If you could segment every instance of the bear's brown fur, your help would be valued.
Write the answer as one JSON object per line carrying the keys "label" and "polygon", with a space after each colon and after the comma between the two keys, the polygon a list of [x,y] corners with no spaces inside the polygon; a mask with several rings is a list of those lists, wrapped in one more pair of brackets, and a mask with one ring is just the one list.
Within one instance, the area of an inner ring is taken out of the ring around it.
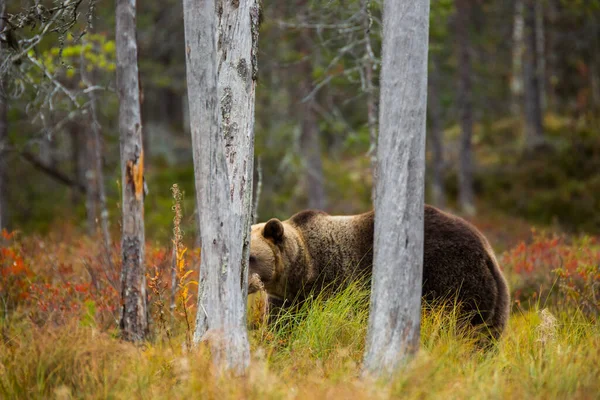
{"label": "bear's brown fur", "polygon": [[[351,216],[332,216],[320,211],[308,210],[299,213],[284,222],[274,219],[252,226],[251,236],[249,293],[263,289],[273,298],[288,301],[300,299],[312,291],[319,291],[325,286],[335,286],[341,281],[371,272],[374,223],[374,212]],[[490,335],[495,338],[500,335],[507,321],[509,309],[509,296],[507,284],[499,268],[493,251],[487,240],[474,226],[462,219],[427,205],[425,205],[424,240],[423,293],[425,299],[430,300],[456,295],[464,311],[474,313],[470,323],[477,325],[484,323]]]}

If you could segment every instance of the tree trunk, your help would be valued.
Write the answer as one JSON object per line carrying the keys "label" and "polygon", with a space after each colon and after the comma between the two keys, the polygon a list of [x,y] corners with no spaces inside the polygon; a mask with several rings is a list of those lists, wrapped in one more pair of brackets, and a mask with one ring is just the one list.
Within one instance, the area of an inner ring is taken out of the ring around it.
{"label": "tree trunk", "polygon": [[[85,158],[82,166],[84,169],[84,176],[86,188],[86,198],[87,228],[89,235],[93,235],[96,233],[96,229],[98,213],[98,195],[97,191],[98,187],[98,179],[95,158],[97,154],[95,147],[95,139],[92,132],[85,132],[84,141],[85,139]],[[96,129],[93,121],[90,125],[92,130]]]}
{"label": "tree trunk", "polygon": [[431,61],[432,68],[429,78],[428,105],[430,129],[428,131],[431,139],[433,171],[432,182],[432,201],[434,205],[442,209],[446,208],[445,181],[445,173],[443,151],[443,131],[441,103],[439,89],[440,82],[439,75],[439,62],[435,57]]}
{"label": "tree trunk", "polygon": [[[7,228],[6,196],[6,151],[8,136],[8,121],[7,117],[8,99],[4,82],[5,80],[4,75],[0,70],[0,231]],[[4,0],[0,0],[0,32],[3,28],[3,19],[5,7],[5,3]],[[0,41],[0,53],[2,50],[3,45]]]}
{"label": "tree trunk", "polygon": [[[8,105],[8,97],[4,83],[5,79],[4,73],[0,70],[0,231],[7,228],[6,195],[6,156],[5,158],[8,136],[8,121],[7,117]],[[3,20],[6,5],[4,0],[0,0],[0,33],[4,27],[4,18]],[[0,52],[2,52],[4,44],[0,41]]]}
{"label": "tree trunk", "polygon": [[539,83],[540,104],[542,116],[547,104],[546,89],[546,74],[545,29],[544,6],[542,1],[536,0],[535,3],[535,25],[536,47],[536,56],[537,58],[536,71]]}
{"label": "tree trunk", "polygon": [[375,88],[373,82],[373,73],[375,62],[375,58],[371,44],[371,38],[372,16],[370,8],[371,4],[371,0],[362,0],[361,5],[363,12],[363,25],[365,33],[365,65],[364,69],[365,79],[365,89],[367,96],[367,116],[370,144],[369,153],[371,160],[371,167],[373,180],[372,195],[372,200],[375,201],[377,174],[377,110]]}
{"label": "tree trunk", "polygon": [[[317,117],[313,108],[313,99],[308,99],[302,106],[300,146],[304,163],[305,177],[305,185],[308,197],[308,208],[324,210],[326,206],[326,200],[321,152],[321,147]],[[311,75],[309,72],[301,86],[305,95],[310,92],[312,87],[310,79]]]}
{"label": "tree trunk", "polygon": [[539,71],[538,53],[537,48],[538,44],[536,24],[536,0],[525,0],[525,6],[524,10],[525,16],[525,52],[523,66],[524,88],[525,112],[525,145],[527,150],[533,150],[543,144],[544,140],[542,116],[541,90]]}
{"label": "tree trunk", "polygon": [[510,85],[511,93],[511,110],[514,116],[521,116],[523,96],[523,67],[524,45],[524,9],[523,0],[515,0],[515,5],[513,23],[512,64],[512,69]]}
{"label": "tree trunk", "polygon": [[[114,267],[111,255],[111,241],[108,209],[106,202],[106,194],[103,167],[103,144],[101,126],[98,119],[97,100],[96,94],[93,90],[89,92],[89,110],[91,131],[88,138],[89,147],[89,161],[95,176],[95,185],[94,187],[97,212],[99,216],[106,266],[110,271],[114,271]],[[95,76],[94,72],[88,74],[85,57],[81,56],[81,61],[82,65],[81,72],[83,81],[89,87],[94,86]],[[89,27],[92,32],[94,27]]]}
{"label": "tree trunk", "polygon": [[214,362],[219,366],[237,372],[245,371],[249,363],[249,346],[246,328],[246,310],[249,240],[251,217],[254,131],[254,103],[257,68],[257,50],[259,7],[254,0],[230,3],[218,1],[219,28],[217,65],[217,18],[213,1],[184,0],[184,15],[189,112],[192,136],[198,211],[203,245],[199,279],[198,308],[194,343],[207,342],[211,348]]}
{"label": "tree trunk", "polygon": [[[308,208],[315,209],[325,209],[327,201],[324,186],[323,166],[322,161],[320,136],[317,116],[314,109],[314,99],[311,97],[304,101],[299,109],[300,110],[299,117],[301,119],[300,148],[303,160],[305,179],[305,186],[308,197]],[[312,68],[310,59],[302,61],[299,67],[300,76],[303,77],[299,86],[300,93],[298,97],[298,101],[305,98],[312,92]],[[297,51],[301,54],[310,54],[311,50],[310,39],[304,29],[300,34],[297,43]]]}
{"label": "tree trunk", "polygon": [[0,231],[7,228],[6,195],[6,149],[8,136],[7,103],[8,96],[6,95],[3,83],[3,77],[0,76]]}
{"label": "tree trunk", "polygon": [[457,99],[461,127],[459,173],[459,201],[462,212],[468,215],[475,215],[473,181],[472,137],[473,125],[472,86],[472,76],[469,34],[469,27],[470,18],[471,4],[469,0],[456,0],[456,27],[458,50],[458,61],[459,77]]}
{"label": "tree trunk", "polygon": [[144,196],[144,155],[142,143],[142,129],[137,45],[136,38],[136,0],[117,0],[116,15],[117,90],[119,99],[119,117],[122,193],[122,253],[121,298],[122,305],[120,326],[124,340],[138,342],[144,340],[148,333],[147,296],[146,291],[145,271]]}
{"label": "tree trunk", "polygon": [[365,373],[378,375],[389,375],[411,355],[417,351],[419,343],[422,281],[423,245],[425,142],[427,96],[427,68],[429,13],[429,1],[409,1],[385,0],[383,12],[383,50],[380,92],[380,123],[378,147],[379,173],[375,206],[374,259],[370,315],[364,362]]}

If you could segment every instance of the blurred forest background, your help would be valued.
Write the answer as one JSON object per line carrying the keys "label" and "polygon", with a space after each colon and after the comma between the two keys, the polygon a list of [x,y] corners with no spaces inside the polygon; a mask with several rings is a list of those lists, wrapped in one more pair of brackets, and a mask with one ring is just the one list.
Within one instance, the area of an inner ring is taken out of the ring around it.
{"label": "blurred forest background", "polygon": [[[600,2],[596,0],[518,0],[502,1],[432,0],[431,9],[428,137],[427,202],[477,218],[484,224],[509,226],[515,218],[572,232],[598,233],[600,222]],[[258,218],[285,217],[311,206],[337,214],[359,213],[371,209],[371,164],[375,158],[381,31],[381,3],[367,0],[298,0],[263,3],[256,110],[255,191],[259,191]],[[52,2],[13,0],[6,4],[2,45],[5,98],[1,125],[1,225],[27,232],[46,232],[69,223],[93,233],[103,210],[108,212],[114,234],[119,225],[118,107],[115,85],[114,4],[100,0],[81,4],[76,25],[56,23],[34,44],[39,30],[53,18]],[[147,237],[161,241],[172,235],[171,185],[177,182],[184,192],[184,238],[192,243],[195,236],[193,165],[186,102],[184,39],[181,2],[177,0],[140,1],[138,12],[139,63],[142,86],[147,195],[145,200]]]}
{"label": "blurred forest background", "polygon": [[[371,398],[388,394],[359,380],[367,326],[369,291],[355,285],[326,303],[319,297],[279,324],[259,324],[263,316],[258,295],[249,301],[250,340],[254,366],[247,380],[216,380],[203,355],[187,351],[193,334],[200,250],[197,245],[192,149],[187,108],[182,0],[146,0],[136,2],[144,145],[146,292],[152,321],[150,337],[143,350],[119,340],[121,251],[121,182],[115,52],[115,2],[103,0],[0,0],[0,140],[0,398],[182,398],[191,396],[211,398]],[[454,314],[423,313],[421,351],[412,371],[402,375],[389,394],[404,398],[597,398],[600,382],[600,236],[600,0],[431,0],[427,140],[426,201],[470,219],[490,240],[511,289],[512,319],[496,354],[477,354],[462,336]],[[354,214],[372,209],[373,164],[376,166],[382,6],[380,0],[264,0],[259,38],[254,189],[259,221],[287,217],[307,207],[321,208],[332,214]]]}

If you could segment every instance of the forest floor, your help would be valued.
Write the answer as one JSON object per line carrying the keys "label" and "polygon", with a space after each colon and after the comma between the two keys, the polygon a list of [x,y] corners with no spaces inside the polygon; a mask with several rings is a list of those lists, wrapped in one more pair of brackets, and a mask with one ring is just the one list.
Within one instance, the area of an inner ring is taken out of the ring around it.
{"label": "forest floor", "polygon": [[501,264],[511,287],[513,304],[511,318],[502,338],[487,352],[479,351],[461,332],[454,313],[436,309],[423,311],[421,348],[417,356],[387,383],[361,379],[361,363],[367,326],[369,291],[357,284],[328,300],[317,298],[294,314],[283,315],[276,325],[260,324],[260,295],[250,298],[249,320],[259,327],[249,330],[252,353],[251,367],[245,377],[218,376],[211,368],[207,352],[187,350],[195,313],[195,273],[186,273],[199,263],[199,250],[180,251],[177,302],[173,314],[169,308],[172,257],[169,247],[147,243],[148,280],[153,320],[152,340],[139,347],[118,340],[118,245],[113,248],[114,271],[107,267],[100,244],[66,225],[43,237],[4,233],[0,238],[0,301],[0,398],[87,398],[278,398],[539,398],[572,398],[591,399],[600,397],[600,303],[598,293],[600,282],[600,237],[532,231],[527,224],[501,216],[489,216],[475,221],[497,247]]}

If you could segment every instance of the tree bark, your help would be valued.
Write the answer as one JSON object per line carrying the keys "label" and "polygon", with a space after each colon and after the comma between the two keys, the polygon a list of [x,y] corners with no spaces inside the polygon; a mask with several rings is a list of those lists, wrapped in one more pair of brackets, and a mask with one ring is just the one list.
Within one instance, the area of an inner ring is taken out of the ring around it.
{"label": "tree bark", "polygon": [[541,88],[540,82],[538,53],[537,48],[538,44],[536,24],[536,0],[524,0],[525,40],[525,52],[523,66],[524,88],[525,112],[525,145],[527,150],[534,150],[544,143],[541,96],[540,92]]}
{"label": "tree bark", "polygon": [[258,42],[260,10],[259,0],[232,1],[217,0],[219,24],[217,28],[218,95],[219,101],[219,128],[225,140],[225,154],[227,162],[230,193],[233,210],[238,213],[242,219],[241,236],[233,243],[242,243],[242,265],[243,315],[241,316],[244,327],[246,319],[246,306],[250,237],[254,164],[254,133],[255,91],[258,72]]}
{"label": "tree bark", "polygon": [[432,201],[435,206],[442,209],[446,208],[445,181],[445,174],[443,150],[443,131],[441,103],[439,89],[440,82],[439,75],[439,62],[435,57],[431,61],[432,68],[429,76],[428,107],[430,128],[428,134],[431,139],[433,171],[432,182]]}
{"label": "tree bark", "polygon": [[145,271],[144,194],[144,155],[142,143],[142,129],[138,64],[138,56],[136,36],[136,0],[117,0],[116,15],[117,90],[119,99],[119,118],[122,194],[122,232],[121,315],[120,326],[124,340],[138,342],[144,340],[148,333],[148,322]]}
{"label": "tree bark", "polygon": [[249,241],[251,217],[254,131],[254,101],[257,70],[257,48],[259,7],[255,0],[236,2],[218,1],[218,42],[214,1],[184,0],[184,15],[189,112],[193,145],[197,208],[199,213],[202,248],[198,297],[198,308],[194,343],[205,342],[210,346],[215,364],[222,368],[238,372],[244,371],[249,366],[249,346],[246,328],[246,308]]}
{"label": "tree bark", "polygon": [[379,175],[376,188],[374,246],[374,259],[370,313],[364,367],[366,373],[378,375],[389,375],[411,355],[417,351],[419,343],[422,281],[423,243],[425,144],[427,93],[427,71],[429,12],[429,1],[409,1],[385,0],[383,12],[383,43],[380,100],[380,124],[378,144]]}
{"label": "tree bark", "polygon": [[513,21],[512,66],[512,71],[510,84],[511,94],[511,110],[514,116],[521,116],[523,96],[523,67],[524,45],[524,7],[523,0],[515,0],[515,4]]}
{"label": "tree bark", "polygon": [[361,6],[363,13],[363,25],[365,33],[365,65],[364,69],[365,79],[365,89],[367,96],[367,116],[370,144],[369,153],[371,160],[371,167],[373,180],[372,195],[372,201],[375,201],[377,174],[377,118],[376,91],[373,82],[373,73],[375,62],[375,57],[372,48],[370,34],[371,36],[372,16],[370,8],[371,4],[371,0],[361,0]]}
{"label": "tree bark", "polygon": [[456,0],[456,27],[458,50],[458,63],[459,75],[457,99],[461,127],[459,173],[459,201],[462,212],[468,215],[474,215],[476,211],[474,201],[473,178],[472,134],[473,126],[472,83],[471,54],[471,47],[469,39],[469,26],[472,3],[468,0]]}
{"label": "tree bark", "polygon": [[[0,70],[0,231],[7,228],[6,195],[6,151],[8,136],[8,120],[7,116],[8,106],[8,97],[6,92],[6,88],[4,84],[5,79],[4,74]],[[6,5],[4,0],[0,0],[0,31],[2,31],[4,27],[4,18],[3,20]],[[3,52],[3,43],[0,41],[0,52]]]}

